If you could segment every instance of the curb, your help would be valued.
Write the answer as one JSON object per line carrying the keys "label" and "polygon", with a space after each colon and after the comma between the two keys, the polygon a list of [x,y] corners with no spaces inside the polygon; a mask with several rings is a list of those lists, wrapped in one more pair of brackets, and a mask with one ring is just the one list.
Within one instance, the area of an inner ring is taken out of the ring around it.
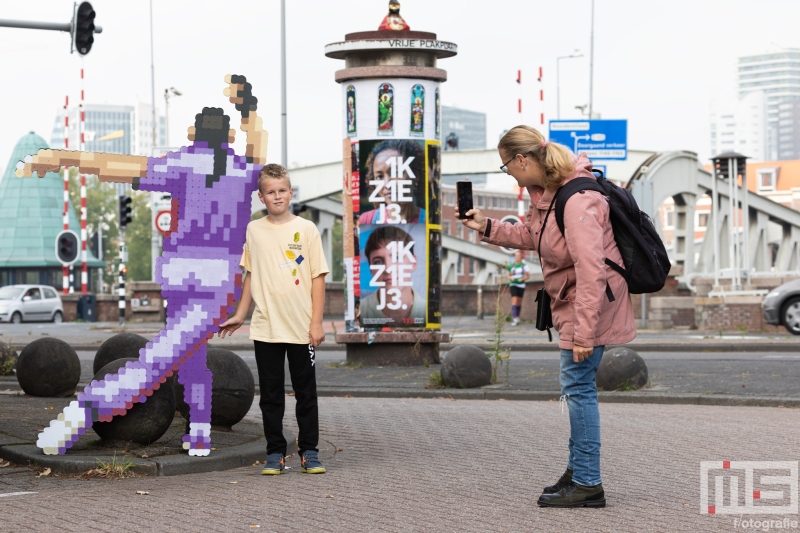
{"label": "curb", "polygon": [[[252,466],[254,462],[264,460],[266,456],[266,440],[262,437],[254,441],[213,451],[208,457],[191,457],[183,453],[150,459],[130,458],[135,465],[130,469],[135,473],[155,476],[169,476],[196,473],[203,473]],[[46,455],[34,444],[11,444],[0,446],[0,458],[19,464],[50,468],[53,472],[75,474],[81,473],[97,468],[97,458],[84,455]],[[297,452],[295,436],[285,427],[283,431],[288,445],[286,454],[293,454]]]}
{"label": "curb", "polygon": [[[561,395],[559,391],[534,391],[487,389],[423,389],[332,387],[317,388],[317,396],[328,397],[393,398],[418,398],[429,399],[436,398],[472,400],[546,401],[558,401]],[[777,407],[800,408],[800,397],[744,396],[713,394],[639,392],[603,392],[598,392],[599,402],[606,403],[675,404],[680,405],[733,406]],[[286,392],[292,392],[289,387]]]}

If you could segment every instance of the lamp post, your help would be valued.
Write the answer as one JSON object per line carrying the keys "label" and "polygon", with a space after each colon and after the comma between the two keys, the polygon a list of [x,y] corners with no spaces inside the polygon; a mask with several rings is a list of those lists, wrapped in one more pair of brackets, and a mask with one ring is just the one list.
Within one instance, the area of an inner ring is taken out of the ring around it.
{"label": "lamp post", "polygon": [[169,99],[173,96],[180,96],[183,94],[173,87],[168,88],[170,89],[165,89],[164,93],[165,107],[165,136],[164,143],[166,147],[170,146],[169,133]]}
{"label": "lamp post", "polygon": [[576,53],[564,56],[557,57],[557,119],[560,119],[560,60],[570,58],[576,58],[583,57],[583,54],[579,53],[578,54],[579,50],[575,50]]}

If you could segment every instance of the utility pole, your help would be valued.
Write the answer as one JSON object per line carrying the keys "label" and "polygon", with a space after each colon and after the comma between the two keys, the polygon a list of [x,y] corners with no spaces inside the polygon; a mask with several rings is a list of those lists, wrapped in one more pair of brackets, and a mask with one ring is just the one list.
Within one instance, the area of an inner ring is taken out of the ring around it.
{"label": "utility pole", "polygon": [[578,51],[580,50],[575,50],[575,53],[570,55],[562,56],[557,57],[557,119],[560,119],[560,60],[570,58],[579,58],[584,56]]}
{"label": "utility pole", "polygon": [[281,136],[281,163],[284,167],[288,167],[287,124],[287,91],[286,68],[286,38],[285,9],[286,5],[285,0],[281,0]]}
{"label": "utility pole", "polygon": [[156,137],[156,131],[157,125],[156,118],[155,95],[154,66],[154,49],[153,26],[153,17],[152,0],[150,0],[150,24],[151,58],[151,91],[152,113],[152,146],[150,154],[142,154],[144,155],[155,156],[154,150],[157,144]]}

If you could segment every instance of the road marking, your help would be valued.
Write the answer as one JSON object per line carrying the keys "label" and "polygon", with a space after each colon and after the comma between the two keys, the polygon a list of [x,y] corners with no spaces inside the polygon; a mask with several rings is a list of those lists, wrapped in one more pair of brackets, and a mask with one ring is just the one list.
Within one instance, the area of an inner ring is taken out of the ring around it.
{"label": "road marking", "polygon": [[0,498],[5,497],[20,496],[22,495],[37,494],[37,492],[12,492],[14,493],[10,493],[0,494]]}
{"label": "road marking", "polygon": [[763,357],[766,359],[800,359],[800,355],[767,355]]}

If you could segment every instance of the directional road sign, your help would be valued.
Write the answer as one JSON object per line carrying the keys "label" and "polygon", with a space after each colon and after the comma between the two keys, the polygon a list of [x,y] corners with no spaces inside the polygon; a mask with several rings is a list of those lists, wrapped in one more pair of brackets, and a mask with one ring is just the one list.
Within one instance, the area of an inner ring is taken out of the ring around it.
{"label": "directional road sign", "polygon": [[576,155],[584,151],[591,160],[627,160],[627,120],[552,120],[549,127],[549,140],[568,146]]}

